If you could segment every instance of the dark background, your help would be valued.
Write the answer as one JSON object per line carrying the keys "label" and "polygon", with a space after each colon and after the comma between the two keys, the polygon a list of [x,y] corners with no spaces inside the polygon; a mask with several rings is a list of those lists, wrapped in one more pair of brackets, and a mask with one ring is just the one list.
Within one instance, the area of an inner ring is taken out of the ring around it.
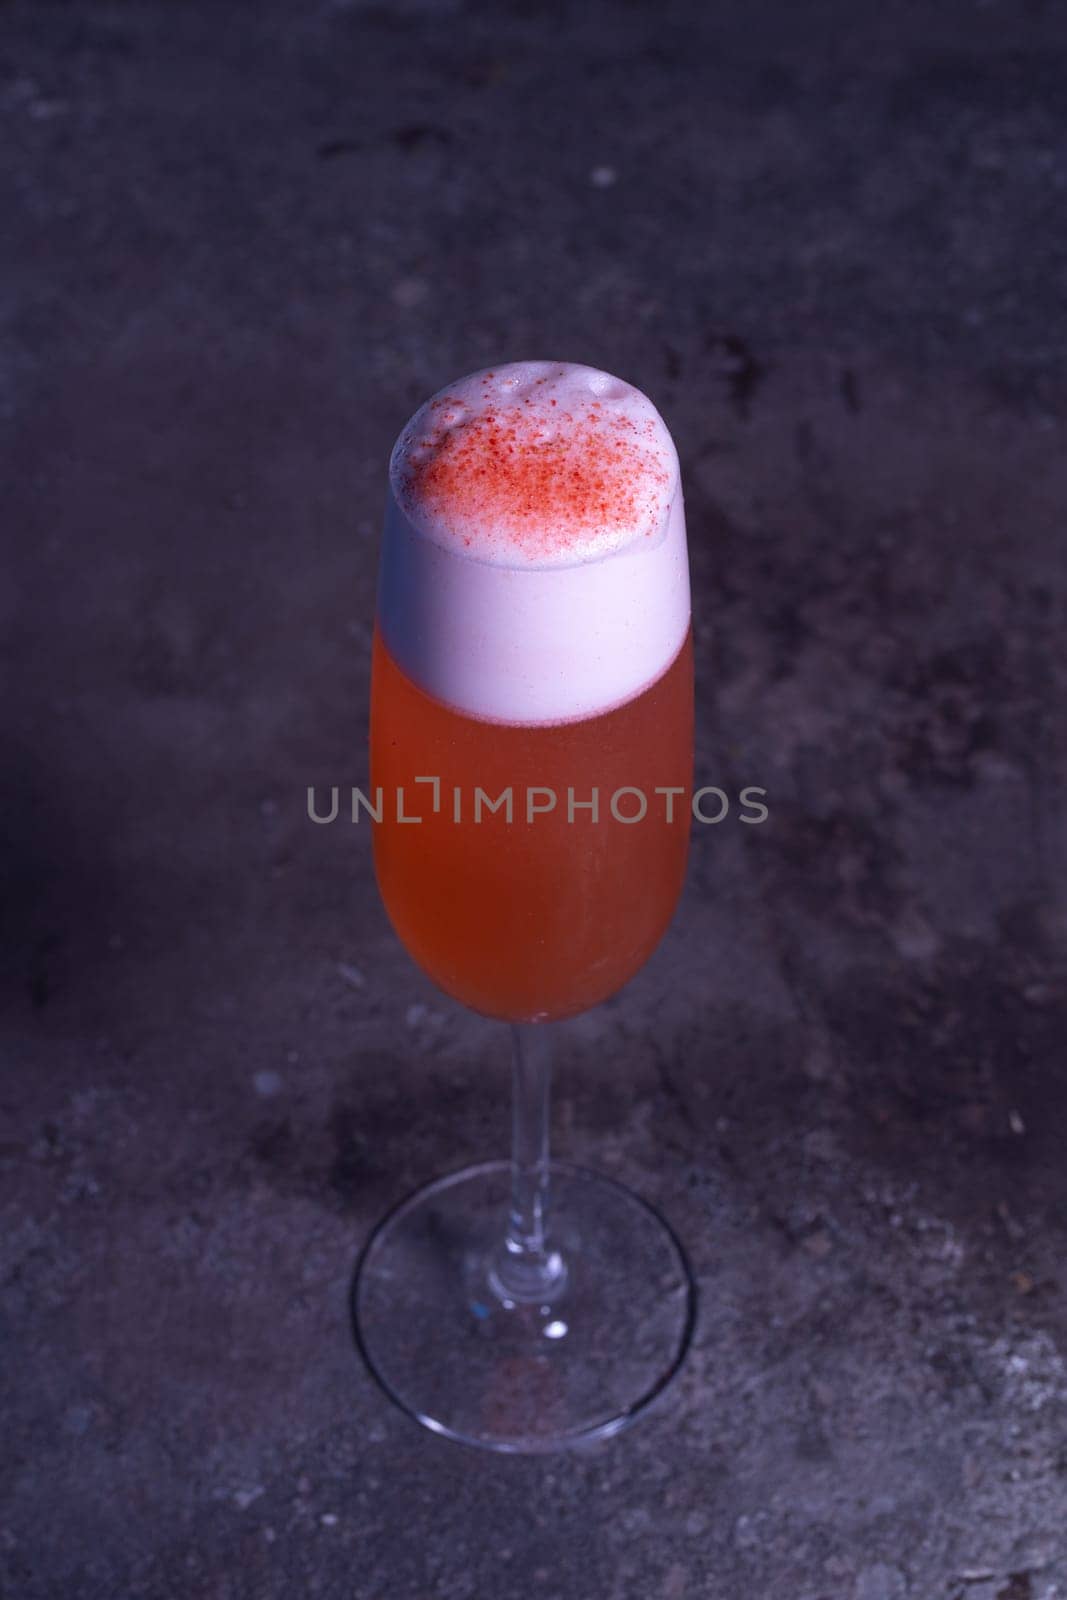
{"label": "dark background", "polygon": [[[0,1475],[0,1592],[5,1598],[476,1600],[506,1590],[539,1599],[1048,1600],[1067,1595],[1067,1363],[1062,758],[1067,236],[1067,17],[1054,3],[547,3],[0,3],[3,517],[3,1154],[4,1404]],[[456,374],[521,356],[578,360],[614,370],[652,395],[678,440],[690,515],[703,781],[768,788],[768,824],[697,829],[685,902],[663,948],[622,997],[567,1028],[558,1074],[557,1147],[626,1180],[661,1206],[690,1246],[704,1295],[695,1351],[662,1411],[611,1444],[555,1459],[500,1461],[425,1436],[383,1400],[357,1363],[345,1301],[356,1250],[383,1209],[419,1179],[504,1148],[507,1034],[441,999],[394,941],[375,895],[365,827],[309,825],[307,784],[363,781],[374,572],[388,448],[413,407]]]}

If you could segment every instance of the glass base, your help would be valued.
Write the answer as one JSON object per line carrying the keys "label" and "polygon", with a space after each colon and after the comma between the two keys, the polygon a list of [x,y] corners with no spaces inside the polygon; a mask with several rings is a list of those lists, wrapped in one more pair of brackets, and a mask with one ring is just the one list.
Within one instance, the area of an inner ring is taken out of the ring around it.
{"label": "glass base", "polygon": [[388,1395],[422,1425],[451,1438],[501,1452],[541,1452],[611,1435],[632,1422],[661,1394],[682,1363],[695,1320],[696,1290],[683,1250],[667,1224],[641,1199],[611,1179],[552,1162],[550,1244],[561,1253],[566,1270],[549,1302],[528,1305],[504,1299],[493,1287],[510,1194],[510,1164],[499,1160],[464,1169],[424,1187],[392,1211],[371,1235],[357,1267],[352,1303],[357,1341],[372,1372]]}

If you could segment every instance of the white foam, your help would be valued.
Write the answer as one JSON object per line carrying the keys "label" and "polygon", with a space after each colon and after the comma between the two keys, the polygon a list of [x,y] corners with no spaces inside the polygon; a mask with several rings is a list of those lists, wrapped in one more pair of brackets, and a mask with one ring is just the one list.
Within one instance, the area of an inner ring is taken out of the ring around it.
{"label": "white foam", "polygon": [[475,373],[441,391],[416,412],[393,448],[379,587],[379,624],[387,647],[403,671],[428,693],[471,715],[512,723],[541,724],[589,716],[623,703],[656,680],[676,656],[689,626],[690,603],[684,512],[676,450],[660,415],[643,393],[606,373],[574,364],[522,362]]}

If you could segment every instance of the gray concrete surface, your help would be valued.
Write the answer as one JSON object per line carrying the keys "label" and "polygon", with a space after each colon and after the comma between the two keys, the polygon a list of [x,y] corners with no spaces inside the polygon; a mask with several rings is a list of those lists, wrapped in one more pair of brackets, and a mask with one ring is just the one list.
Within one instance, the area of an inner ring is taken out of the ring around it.
{"label": "gray concrete surface", "polygon": [[[3,1444],[0,1453],[0,1591],[6,1600],[476,1599],[511,1591],[542,1600],[1047,1600],[1067,1596],[1063,771],[1067,24],[1053,3],[563,4],[128,3],[0,5],[4,499],[3,652]],[[664,947],[624,995],[566,1030],[555,1114],[559,1150],[624,1178],[662,1206],[691,1247],[704,1298],[693,1358],[661,1412],[613,1443],[555,1459],[500,1461],[425,1436],[384,1401],[358,1365],[345,1300],[356,1251],[382,1209],[422,1177],[501,1149],[506,1127],[505,1035],[440,999],[396,945],[375,897],[365,830],[307,823],[306,785],[362,779],[375,543],[388,447],[413,405],[452,376],[496,360],[547,354],[607,366],[649,390],[676,431],[688,486],[697,618],[701,775],[769,789],[769,824],[698,831],[686,899]]]}

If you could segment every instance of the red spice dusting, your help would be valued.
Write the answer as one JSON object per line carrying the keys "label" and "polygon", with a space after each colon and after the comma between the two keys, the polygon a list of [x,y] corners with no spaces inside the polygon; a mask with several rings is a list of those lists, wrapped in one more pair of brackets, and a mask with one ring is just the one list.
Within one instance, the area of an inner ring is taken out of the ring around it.
{"label": "red spice dusting", "polygon": [[605,536],[652,533],[662,509],[670,474],[655,443],[645,443],[632,421],[592,402],[587,409],[552,412],[557,400],[534,402],[527,396],[522,407],[492,408],[458,421],[454,427],[431,426],[425,441],[430,449],[406,462],[405,491],[445,528],[451,527],[469,548],[472,538],[518,548],[530,556],[548,556]]}

